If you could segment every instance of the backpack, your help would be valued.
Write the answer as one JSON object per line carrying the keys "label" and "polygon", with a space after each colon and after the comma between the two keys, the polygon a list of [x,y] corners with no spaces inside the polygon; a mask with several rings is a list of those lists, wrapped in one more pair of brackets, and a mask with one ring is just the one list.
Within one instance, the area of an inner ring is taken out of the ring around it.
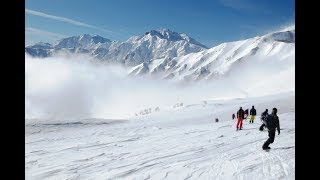
{"label": "backpack", "polygon": [[266,127],[270,130],[271,129],[275,129],[277,125],[276,124],[276,119],[271,115],[267,115],[265,118],[265,123]]}

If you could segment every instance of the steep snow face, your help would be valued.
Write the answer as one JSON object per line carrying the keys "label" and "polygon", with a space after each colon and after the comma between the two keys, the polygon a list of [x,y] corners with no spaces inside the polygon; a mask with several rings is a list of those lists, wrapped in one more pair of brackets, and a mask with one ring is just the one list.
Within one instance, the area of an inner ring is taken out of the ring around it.
{"label": "steep snow face", "polygon": [[162,39],[166,39],[170,41],[179,41],[184,40],[192,44],[194,44],[207,49],[207,47],[198,42],[184,33],[180,33],[174,32],[169,29],[164,28],[157,31],[155,30],[151,30],[150,32],[146,32],[145,35],[151,34],[149,35],[153,36],[157,36]]}
{"label": "steep snow face", "polygon": [[[274,81],[280,85],[284,79],[287,83],[287,89],[294,90],[295,48],[295,31],[294,26],[276,32],[270,33],[260,37],[255,37],[250,39],[233,42],[224,43],[209,49],[194,53],[190,53],[184,56],[169,58],[161,58],[151,61],[145,69],[149,69],[149,72],[142,71],[144,75],[148,74],[153,75],[157,78],[170,79],[173,81],[195,81],[208,80],[218,82],[222,77],[227,84],[230,83],[237,84],[237,87],[242,87],[245,82],[246,86],[255,86],[262,85],[258,88],[269,88],[262,84]],[[130,74],[139,75],[139,71],[133,71],[134,69],[141,68],[141,65],[128,70]],[[250,87],[253,91],[254,87]]]}
{"label": "steep snow face", "polygon": [[25,52],[28,54],[33,55],[31,56],[46,57],[51,56],[53,47],[51,44],[47,43],[46,43],[41,42],[37,43],[31,46],[27,46],[25,49]]}
{"label": "steep snow face", "polygon": [[[134,36],[123,42],[116,41],[112,42],[108,39],[98,36],[91,36],[87,34],[80,36],[75,36],[63,39],[57,44],[50,48],[43,48],[32,46],[26,47],[26,53],[27,53],[33,56],[38,56],[45,57],[46,53],[49,56],[53,54],[62,51],[74,53],[87,53],[97,58],[110,63],[119,63],[129,67],[144,63],[151,62],[153,59],[179,57],[191,53],[198,52],[208,48],[190,37],[183,33],[174,32],[168,29],[162,29],[160,30],[152,30],[141,36]],[[48,53],[37,52],[39,51],[44,51]]]}
{"label": "steep snow face", "polygon": [[295,43],[295,30],[292,31],[278,32],[270,34],[269,36],[266,36],[264,40],[269,41],[267,40],[282,42],[291,43]]}
{"label": "steep snow face", "polygon": [[57,45],[54,46],[55,49],[69,48],[73,49],[77,48],[81,48],[89,50],[94,48],[97,45],[104,43],[110,43],[111,41],[111,40],[104,38],[98,35],[96,35],[92,36],[88,34],[86,34],[79,36],[75,36],[63,39],[59,41]]}
{"label": "steep snow face", "polygon": [[[121,61],[123,59],[125,64],[130,67],[137,64],[144,63],[150,63],[154,59],[179,57],[193,52],[197,52],[205,49],[206,47],[195,41],[194,42],[198,44],[193,44],[189,37],[187,38],[182,36],[178,33],[167,30],[155,31],[157,30],[151,30],[150,32],[146,32],[145,35],[131,38],[125,42],[119,45],[120,53],[117,58],[117,61]],[[108,59],[113,59],[113,55],[105,58]],[[115,54],[113,51],[111,50],[111,54]]]}

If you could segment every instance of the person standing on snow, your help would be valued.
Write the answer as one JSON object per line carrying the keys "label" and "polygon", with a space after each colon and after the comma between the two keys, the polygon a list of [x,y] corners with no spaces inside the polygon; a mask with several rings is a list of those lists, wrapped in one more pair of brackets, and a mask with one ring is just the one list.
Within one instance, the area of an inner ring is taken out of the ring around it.
{"label": "person standing on snow", "polygon": [[248,110],[247,108],[244,112],[244,119],[247,119],[248,114]]}
{"label": "person standing on snow", "polygon": [[244,118],[244,112],[241,106],[240,108],[237,112],[237,117],[238,119],[236,127],[237,127],[237,129],[238,131],[240,127],[240,130],[242,130],[242,122]]}
{"label": "person standing on snow", "polygon": [[261,114],[261,118],[262,124],[259,129],[260,131],[264,131],[263,130],[265,126],[264,121],[265,121],[267,116],[268,116],[268,109],[267,109]]}
{"label": "person standing on snow", "polygon": [[266,126],[268,129],[268,135],[269,137],[266,142],[262,145],[263,150],[267,150],[270,149],[269,145],[274,142],[276,129],[277,129],[278,133],[279,136],[280,132],[280,126],[279,119],[277,115],[277,109],[273,107],[272,114],[267,116],[266,121],[265,119]]}
{"label": "person standing on snow", "polygon": [[256,110],[253,105],[252,108],[250,111],[250,116],[251,114],[250,118],[249,123],[253,123],[254,121],[254,119],[256,115]]}

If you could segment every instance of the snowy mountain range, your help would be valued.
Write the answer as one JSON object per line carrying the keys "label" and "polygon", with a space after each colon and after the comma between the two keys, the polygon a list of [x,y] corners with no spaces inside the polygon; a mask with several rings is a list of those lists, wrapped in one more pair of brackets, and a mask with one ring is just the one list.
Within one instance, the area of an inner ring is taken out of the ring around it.
{"label": "snowy mountain range", "polygon": [[34,45],[28,46],[24,49],[26,53],[37,57],[46,57],[51,56],[62,51],[74,53],[87,53],[101,60],[112,63],[121,63],[128,67],[139,65],[139,64],[153,61],[154,59],[179,57],[194,52],[198,52],[207,48],[207,47],[188,36],[184,33],[180,33],[174,32],[168,29],[162,29],[158,30],[152,30],[140,36],[134,36],[123,42],[110,40],[97,35],[93,36],[87,34],[80,36],[73,36],[60,40],[57,44],[53,45],[46,43],[38,43]]}
{"label": "snowy mountain range", "polygon": [[293,26],[288,28],[261,36],[239,41],[233,42],[223,43],[215,47],[194,53],[192,53],[182,56],[171,58],[162,58],[154,60],[149,63],[142,63],[132,68],[130,73],[135,75],[144,74],[157,74],[160,78],[184,80],[192,80],[211,79],[225,74],[229,72],[233,69],[239,67],[239,63],[243,63],[249,65],[253,63],[258,64],[264,63],[268,61],[279,61],[276,66],[288,66],[287,61],[294,63],[295,47],[295,28]]}
{"label": "snowy mountain range", "polygon": [[208,80],[215,79],[230,72],[233,72],[241,66],[253,64],[260,64],[263,68],[265,64],[275,62],[279,68],[283,67],[288,67],[288,64],[294,64],[295,49],[295,24],[284,29],[261,36],[239,41],[223,43],[210,49],[183,33],[174,32],[168,29],[154,30],[147,32],[140,36],[134,36],[123,42],[110,40],[97,35],[93,36],[87,34],[80,36],[75,36],[63,39],[54,45],[47,43],[39,43],[25,48],[25,52],[31,56],[44,57],[48,57],[60,52],[77,53],[87,53],[105,62],[123,64],[128,70],[128,74],[133,75],[151,75],[156,78],[189,81]]}

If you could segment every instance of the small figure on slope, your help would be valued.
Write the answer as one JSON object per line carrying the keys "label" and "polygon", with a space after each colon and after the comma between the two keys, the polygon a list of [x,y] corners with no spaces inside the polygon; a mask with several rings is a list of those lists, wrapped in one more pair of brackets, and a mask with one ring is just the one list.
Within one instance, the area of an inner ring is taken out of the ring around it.
{"label": "small figure on slope", "polygon": [[249,123],[253,123],[256,115],[256,110],[253,105],[251,110],[250,108],[250,116],[251,114],[250,118]]}
{"label": "small figure on slope", "polygon": [[242,122],[244,118],[244,112],[241,106],[240,108],[237,112],[237,117],[238,119],[236,127],[237,127],[237,130],[240,130],[238,129],[242,130],[242,125],[243,123]]}

